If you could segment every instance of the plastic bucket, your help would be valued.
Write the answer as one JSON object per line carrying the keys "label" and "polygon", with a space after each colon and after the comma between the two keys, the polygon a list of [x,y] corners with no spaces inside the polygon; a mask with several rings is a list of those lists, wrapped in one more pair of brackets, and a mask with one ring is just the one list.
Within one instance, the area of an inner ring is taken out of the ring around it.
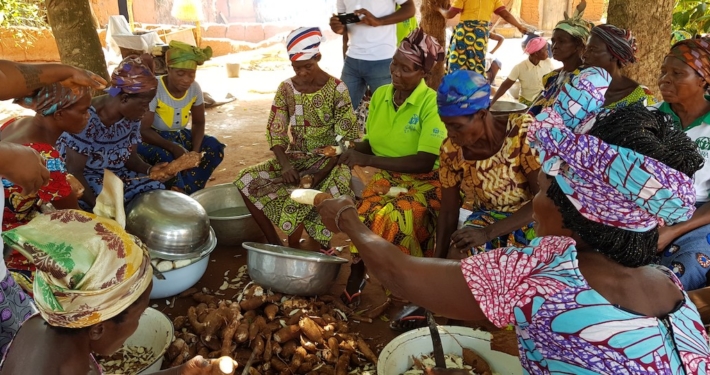
{"label": "plastic bucket", "polygon": [[[492,337],[490,333],[471,329],[466,327],[450,326],[440,326],[439,330],[445,355],[450,354],[462,355],[462,346],[474,350],[488,362],[494,372],[501,375],[522,375],[522,367],[518,358],[501,352],[491,350],[490,343]],[[430,355],[434,350],[428,326],[407,332],[397,337],[384,347],[379,356],[377,368],[377,374],[390,375],[399,375],[410,369],[413,365],[412,357],[419,357],[423,355]]]}

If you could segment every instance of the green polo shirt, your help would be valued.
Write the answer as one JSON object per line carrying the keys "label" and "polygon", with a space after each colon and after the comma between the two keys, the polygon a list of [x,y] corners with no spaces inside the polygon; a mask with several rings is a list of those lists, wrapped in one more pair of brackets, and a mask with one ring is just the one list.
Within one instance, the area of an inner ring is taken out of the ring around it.
{"label": "green polo shirt", "polygon": [[[441,146],[447,135],[446,129],[438,114],[436,99],[436,92],[428,87],[423,79],[417,87],[396,112],[392,103],[394,88],[392,84],[382,86],[376,90],[371,99],[366,126],[366,134],[365,139],[369,140],[374,155],[385,157],[401,157],[413,155],[423,152],[439,155]],[[439,167],[438,157],[434,169]]]}
{"label": "green polo shirt", "polygon": [[[694,174],[694,182],[696,193],[696,202],[701,203],[710,202],[710,112],[706,114],[698,118],[686,128],[682,130],[698,145],[698,150],[705,160],[704,166]],[[662,102],[655,105],[658,110],[672,116],[676,126],[680,129],[681,127],[680,119],[667,102]],[[710,97],[706,96],[706,100],[710,101]]]}

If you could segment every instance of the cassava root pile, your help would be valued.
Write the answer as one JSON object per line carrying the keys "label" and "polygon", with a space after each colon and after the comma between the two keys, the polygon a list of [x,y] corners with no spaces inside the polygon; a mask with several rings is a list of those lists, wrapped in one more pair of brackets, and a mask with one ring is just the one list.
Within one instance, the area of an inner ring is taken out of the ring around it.
{"label": "cassava root pile", "polygon": [[338,308],[334,298],[330,296],[312,299],[285,296],[267,291],[255,284],[249,284],[235,301],[221,300],[214,296],[199,292],[192,295],[196,305],[189,308],[187,316],[178,316],[173,321],[177,337],[166,353],[166,367],[178,366],[197,354],[210,359],[229,355],[243,367],[254,351],[255,357],[249,375],[289,375],[294,374],[327,375],[346,375],[352,370],[377,364],[377,356],[363,338],[349,330],[346,313]]}
{"label": "cassava root pile", "polygon": [[151,169],[150,177],[151,179],[160,181],[174,176],[179,172],[197,167],[200,163],[202,159],[203,153],[191,151],[184,154],[178,158],[172,161],[166,166],[158,170]]}

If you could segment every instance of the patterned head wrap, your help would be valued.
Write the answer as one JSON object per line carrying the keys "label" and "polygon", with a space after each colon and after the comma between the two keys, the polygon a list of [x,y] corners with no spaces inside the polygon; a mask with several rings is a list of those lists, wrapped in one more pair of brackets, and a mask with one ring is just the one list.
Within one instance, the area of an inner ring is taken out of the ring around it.
{"label": "patterned head wrap", "polygon": [[602,39],[602,40],[606,45],[608,52],[620,63],[622,67],[636,62],[637,60],[635,56],[637,49],[636,41],[630,30],[621,29],[613,25],[606,24],[594,27],[591,31],[592,34]]}
{"label": "patterned head wrap", "polygon": [[557,23],[554,29],[559,29],[568,33],[575,38],[579,39],[586,43],[587,40],[590,34],[590,30],[593,25],[582,18],[586,7],[586,2],[582,1],[577,7],[572,17],[569,17],[565,11],[564,15],[565,19]]}
{"label": "patterned head wrap", "polygon": [[670,225],[690,219],[694,211],[695,193],[692,179],[660,162],[629,149],[608,144],[595,137],[584,134],[591,128],[590,120],[601,111],[610,78],[604,69],[590,68],[583,71],[576,80],[565,86],[554,106],[545,109],[529,128],[528,141],[540,154],[542,172],[555,177],[556,181],[569,200],[586,219],[606,225],[637,232],[645,232],[659,225]]}
{"label": "patterned head wrap", "polygon": [[672,47],[668,56],[672,56],[677,58],[684,62],[692,68],[710,85],[710,38],[701,38],[699,39],[689,39],[678,42]]}
{"label": "patterned head wrap", "polygon": [[198,65],[203,65],[205,61],[209,60],[212,56],[213,52],[210,45],[203,49],[175,40],[170,42],[168,50],[166,54],[166,60],[168,67],[180,69],[196,69]]}
{"label": "patterned head wrap", "polygon": [[139,56],[135,55],[127,57],[121,61],[117,68],[113,72],[111,78],[111,87],[106,90],[110,95],[115,97],[121,93],[134,94],[148,92],[157,89],[158,82],[153,72],[153,57],[147,54]]}
{"label": "patterned head wrap", "polygon": [[436,62],[443,60],[444,56],[444,51],[442,46],[431,36],[427,34],[420,28],[417,28],[401,41],[398,51],[400,52],[417,66],[421,67],[426,73],[430,72]]}
{"label": "patterned head wrap", "polygon": [[323,35],[319,27],[302,27],[292,31],[287,38],[287,53],[288,51],[290,61],[303,61],[312,59],[320,54],[319,47],[323,39]]}
{"label": "patterned head wrap", "polygon": [[547,47],[547,42],[545,38],[539,37],[529,40],[525,47],[524,52],[528,54],[533,54],[541,50],[546,47]]}
{"label": "patterned head wrap", "polygon": [[490,104],[490,85],[485,77],[478,73],[466,70],[459,70],[443,77],[437,93],[437,102],[440,116],[460,116],[473,114],[483,109],[489,108]]}
{"label": "patterned head wrap", "polygon": [[78,102],[82,98],[91,93],[91,89],[87,87],[79,87],[76,93],[70,88],[65,87],[59,83],[55,83],[50,85],[42,87],[31,96],[15,99],[14,103],[18,104],[23,107],[30,109],[44,116],[48,116],[53,114],[59,110],[67,108]]}
{"label": "patterned head wrap", "polygon": [[124,231],[115,221],[77,210],[61,210],[39,216],[24,226],[2,233],[5,242],[19,251],[37,266],[33,287],[35,301],[43,318],[51,325],[70,328],[81,328],[91,326],[116,316],[135,302],[148,287],[152,279],[152,269],[147,249],[134,237]]}

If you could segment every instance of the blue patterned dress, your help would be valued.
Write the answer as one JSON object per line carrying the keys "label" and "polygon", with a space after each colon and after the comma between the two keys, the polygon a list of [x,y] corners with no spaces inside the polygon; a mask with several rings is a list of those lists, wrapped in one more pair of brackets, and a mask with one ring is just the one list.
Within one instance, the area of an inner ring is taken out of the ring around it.
{"label": "blue patterned dress", "polygon": [[[542,237],[532,241],[528,248],[502,248],[462,260],[462,271],[471,291],[488,319],[499,327],[515,326],[518,337],[520,360],[526,374],[707,374],[710,360],[707,335],[695,307],[683,291],[685,299],[664,319],[641,315],[612,304],[590,287],[578,268],[577,252],[574,240],[564,237]],[[659,268],[682,290],[680,283],[670,270],[659,266],[649,266]]]}
{"label": "blue patterned dress", "polygon": [[[124,183],[124,203],[128,203],[136,196],[141,193],[165,188],[162,183],[148,178],[134,179],[145,175],[128,170],[124,164],[129,160],[133,146],[141,143],[140,126],[140,121],[131,121],[124,118],[109,127],[102,123],[93,106],[89,110],[90,117],[86,128],[78,134],[63,133],[57,142],[57,148],[65,159],[67,149],[71,149],[80,154],[88,157],[83,173],[92,190],[97,197],[102,192],[104,169],[112,170]],[[83,208],[88,208],[85,203],[79,201]]]}

